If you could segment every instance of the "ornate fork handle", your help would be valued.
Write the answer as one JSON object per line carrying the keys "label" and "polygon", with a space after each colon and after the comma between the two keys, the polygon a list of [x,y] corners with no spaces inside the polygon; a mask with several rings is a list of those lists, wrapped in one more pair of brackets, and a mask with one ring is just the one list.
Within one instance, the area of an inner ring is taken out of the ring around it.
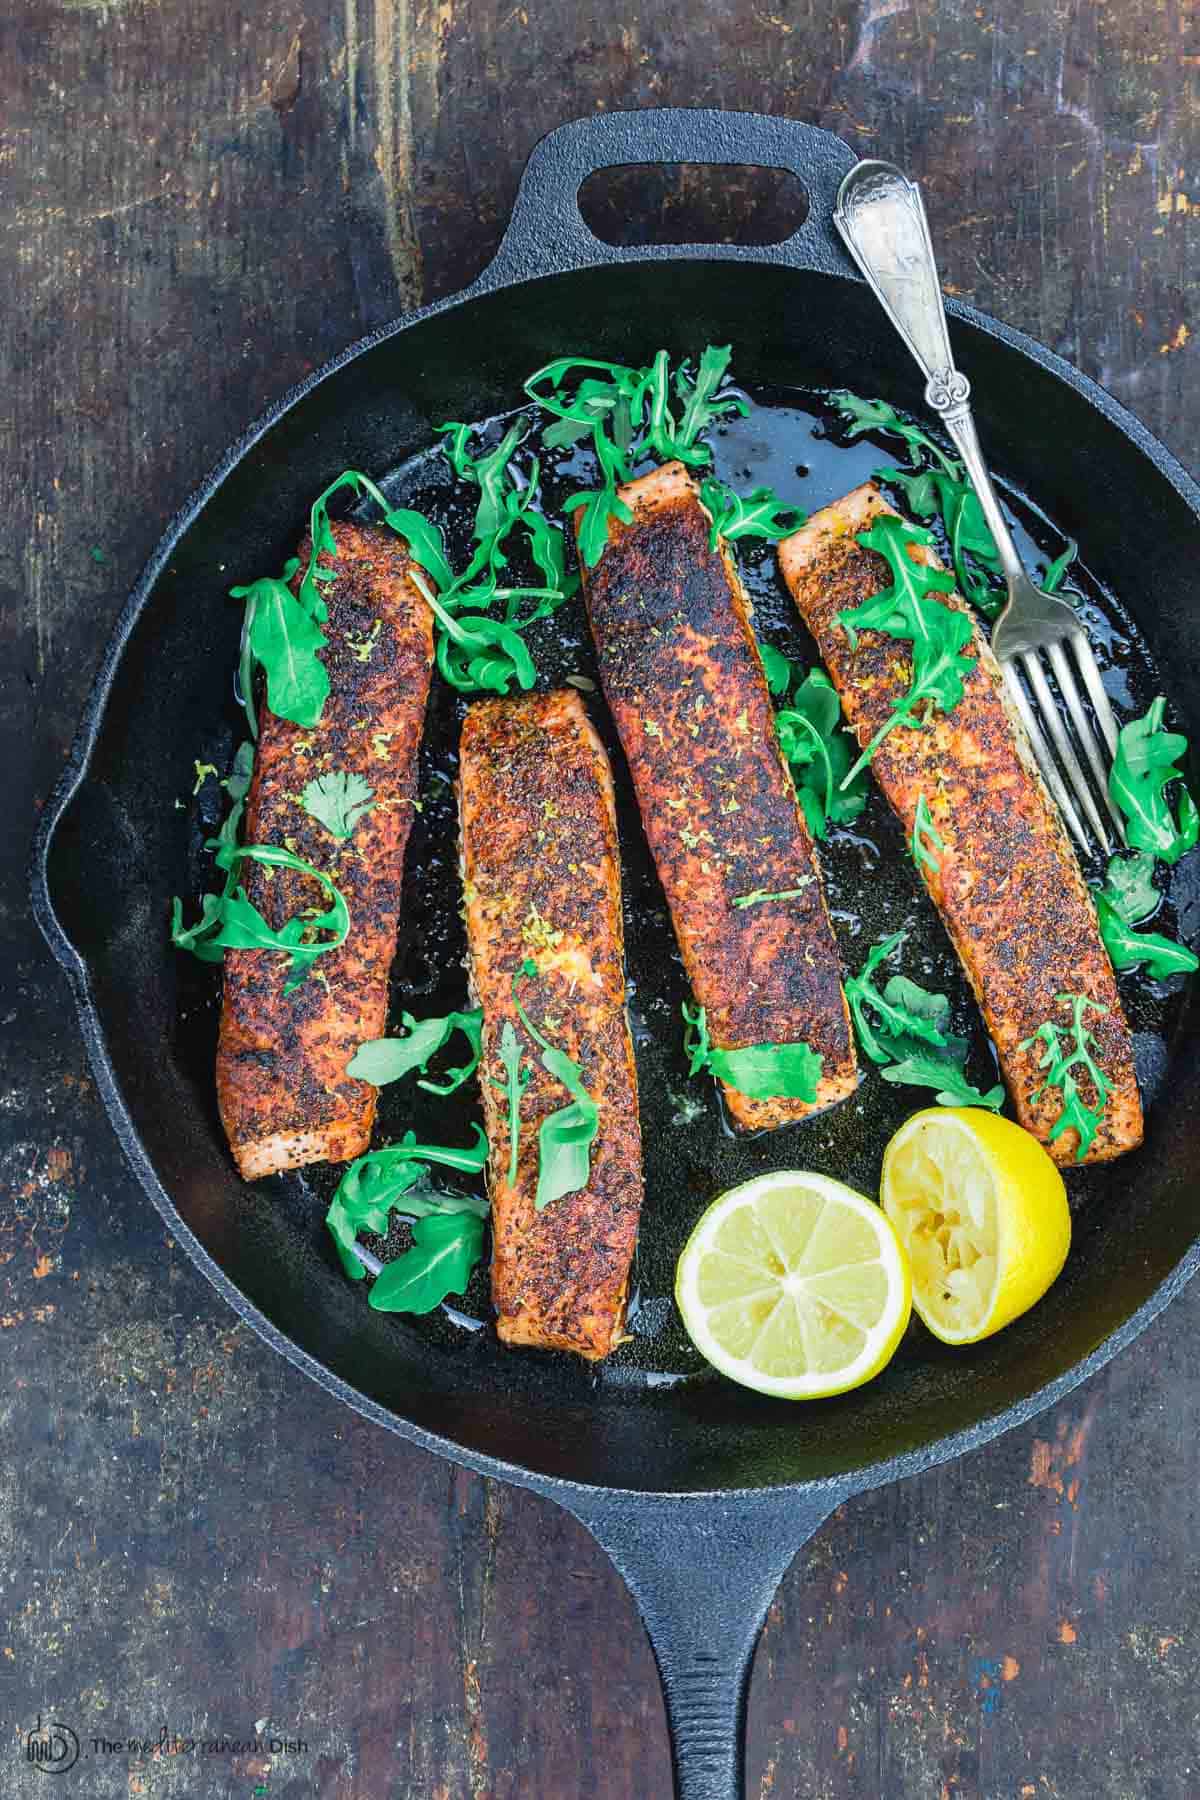
{"label": "ornate fork handle", "polygon": [[961,455],[991,531],[1010,587],[1028,580],[984,462],[969,403],[970,382],[954,365],[931,238],[919,189],[894,164],[871,160],[858,163],[842,181],[834,221],[849,251],[925,375],[925,403],[940,416]]}

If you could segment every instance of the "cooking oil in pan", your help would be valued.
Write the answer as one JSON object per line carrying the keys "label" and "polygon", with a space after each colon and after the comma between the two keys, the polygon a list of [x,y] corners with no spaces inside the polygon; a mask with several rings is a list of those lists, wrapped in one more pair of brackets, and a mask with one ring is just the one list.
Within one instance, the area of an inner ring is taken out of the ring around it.
{"label": "cooking oil in pan", "polygon": [[[784,1130],[745,1139],[730,1131],[711,1080],[689,1080],[682,1044],[681,1004],[689,996],[662,892],[643,835],[627,769],[603,701],[582,601],[577,597],[528,634],[542,688],[570,682],[579,688],[612,758],[619,802],[630,1014],[639,1074],[647,1194],[633,1276],[628,1339],[607,1362],[579,1379],[638,1386],[684,1379],[705,1367],[684,1334],[672,1298],[676,1257],[699,1214],[719,1192],[768,1168],[807,1167],[832,1174],[869,1194],[875,1193],[884,1144],[903,1118],[932,1099],[927,1092],[885,1084],[868,1067],[856,1095],[836,1108]],[[876,789],[854,827],[832,829],[819,854],[844,967],[855,971],[877,939],[904,927],[903,971],[951,997],[953,1029],[971,1040],[968,1074],[983,1089],[996,1079],[995,1057],[937,914],[913,873],[900,827]],[[460,1008],[466,1003],[465,942],[457,866],[456,745],[465,702],[435,678],[421,757],[421,803],[408,848],[390,1030],[405,1009],[421,1017]],[[886,439],[845,441],[820,394],[754,390],[751,416],[723,423],[712,439],[716,475],[743,491],[764,483],[810,514],[897,459]],[[1114,702],[1122,713],[1141,712],[1163,687],[1144,640],[1119,602],[1076,561],[1067,586],[1090,632]],[[473,508],[435,449],[400,466],[382,484],[393,502],[425,511],[443,525],[453,565],[467,561]],[[377,1140],[388,1143],[412,1126],[419,1138],[466,1143],[480,1112],[465,1090],[443,1102],[404,1081],[381,1091]],[[818,661],[813,645],[777,573],[773,547],[738,545],[759,635],[804,667]],[[1165,1039],[1176,997],[1173,989],[1140,978],[1124,985],[1147,1101],[1166,1069]],[[478,1270],[466,1295],[425,1318],[400,1318],[397,1324],[450,1347],[466,1344],[490,1318],[486,1270]],[[1006,489],[1006,504],[1022,554],[1034,571],[1060,551],[1065,537],[1026,498]],[[310,1218],[316,1233],[340,1171],[326,1166],[281,1178],[288,1204]],[[571,449],[543,461],[544,502],[550,517],[566,495],[592,480],[587,460]],[[1157,923],[1170,933],[1199,903],[1185,864]],[[1103,1174],[1083,1169],[1067,1176],[1074,1208],[1082,1209]],[[398,1222],[387,1240],[367,1240],[378,1255],[395,1254],[407,1241],[407,1227]],[[921,1355],[916,1337],[899,1354]]]}

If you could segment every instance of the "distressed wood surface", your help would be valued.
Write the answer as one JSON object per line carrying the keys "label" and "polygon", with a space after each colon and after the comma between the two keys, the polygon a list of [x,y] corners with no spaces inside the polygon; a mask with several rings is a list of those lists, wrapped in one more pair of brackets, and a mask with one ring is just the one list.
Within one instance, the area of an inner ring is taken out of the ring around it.
{"label": "distressed wood surface", "polygon": [[[559,120],[614,105],[713,104],[788,111],[907,164],[925,183],[947,286],[1047,340],[1115,391],[1187,461],[1200,461],[1192,314],[1200,181],[1200,30],[1180,0],[1005,0],[983,8],[957,0],[721,0],[685,14],[659,0],[537,7],[456,0],[270,0],[244,9],[220,0],[13,0],[0,24],[0,250],[6,275],[0,458],[5,785],[37,804],[55,776],[113,616],[164,520],[244,423],[304,372],[397,310],[461,286],[494,249],[531,144]],[[550,1506],[410,1451],[333,1404],[246,1332],[164,1236],[122,1164],[89,1081],[67,997],[26,916],[23,868],[31,808],[18,806],[4,839],[5,1076],[0,1097],[0,1419],[0,1800],[34,1789],[19,1743],[42,1711],[92,1736],[245,1736],[258,1721],[308,1747],[291,1755],[93,1756],[78,1791],[94,1796],[542,1797],[617,1800],[668,1793],[666,1737],[651,1657],[627,1594],[587,1534]],[[1190,1345],[1200,1314],[1193,1289],[1125,1355],[1056,1412],[965,1461],[851,1503],[824,1527],[785,1580],[758,1654],[751,1707],[750,1793],[765,1798],[1190,1797],[1198,1793],[1198,1406]],[[698,182],[643,182],[644,231],[689,229],[710,201]]]}

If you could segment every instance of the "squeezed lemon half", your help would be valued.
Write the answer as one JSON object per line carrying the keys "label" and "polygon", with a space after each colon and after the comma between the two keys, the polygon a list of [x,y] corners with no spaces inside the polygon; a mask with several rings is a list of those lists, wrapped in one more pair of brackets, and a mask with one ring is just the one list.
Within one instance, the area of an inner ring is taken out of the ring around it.
{"label": "squeezed lemon half", "polygon": [[861,1385],[880,1372],[892,1357],[908,1323],[912,1302],[908,1262],[894,1229],[877,1205],[838,1181],[811,1172],[785,1171],[760,1176],[723,1194],[702,1214],[677,1264],[676,1297],[688,1335],[711,1364],[737,1382],[765,1394],[788,1399],[824,1398]]}
{"label": "squeezed lemon half", "polygon": [[981,1109],[932,1107],[913,1116],[894,1134],[885,1151],[881,1180],[881,1203],[907,1251],[912,1267],[913,1303],[922,1321],[947,1344],[970,1344],[996,1333],[1043,1297],[1063,1267],[1070,1244],[1070,1217],[1063,1178],[1043,1146],[1019,1125]]}

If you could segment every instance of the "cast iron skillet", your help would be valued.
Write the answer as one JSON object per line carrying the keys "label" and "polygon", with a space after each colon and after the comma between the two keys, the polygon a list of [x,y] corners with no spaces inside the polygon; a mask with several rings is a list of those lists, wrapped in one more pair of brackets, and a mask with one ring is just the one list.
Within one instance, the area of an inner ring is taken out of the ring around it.
{"label": "cast iron skillet", "polygon": [[[72,982],[100,1091],[134,1170],[175,1236],[244,1319],[326,1389],[389,1429],[478,1471],[526,1485],[570,1508],[608,1550],[641,1606],[663,1679],[680,1793],[690,1800],[727,1800],[740,1789],[740,1743],[751,1653],[774,1588],[799,1546],[847,1496],[959,1454],[1049,1406],[1131,1340],[1188,1280],[1197,1263],[1193,1139],[1200,1075],[1187,1004],[1170,1046],[1170,1078],[1150,1111],[1146,1149],[1099,1175],[1066,1273],[1043,1304],[992,1344],[950,1356],[929,1345],[860,1393],[810,1409],[761,1400],[716,1379],[597,1388],[567,1359],[504,1353],[479,1339],[455,1355],[368,1307],[342,1276],[319,1227],[269,1184],[242,1186],[220,1136],[210,1082],[196,1080],[180,1051],[191,1025],[177,1015],[177,961],[164,932],[170,894],[188,891],[184,824],[172,804],[235,660],[238,616],[223,595],[229,580],[281,564],[311,497],[344,467],[387,470],[432,441],[434,421],[482,418],[518,403],[525,372],[572,351],[635,362],[662,343],[677,353],[732,340],[743,380],[847,386],[919,408],[920,392],[908,359],[840,249],[829,223],[837,182],[855,158],[836,137],[791,121],[712,111],[642,111],[567,124],[534,149],[498,256],[469,290],[383,328],[310,378],[253,425],[169,526],[118,622],[66,772],[40,828],[33,885],[38,922]],[[971,375],[983,440],[993,464],[1084,542],[1092,570],[1122,593],[1171,679],[1173,708],[1184,729],[1200,733],[1194,562],[1200,492],[1176,461],[1106,394],[1042,346],[965,306],[949,303],[956,358]],[[788,168],[806,187],[811,211],[800,231],[775,247],[610,247],[592,237],[576,206],[581,181],[601,167],[667,161]]]}

